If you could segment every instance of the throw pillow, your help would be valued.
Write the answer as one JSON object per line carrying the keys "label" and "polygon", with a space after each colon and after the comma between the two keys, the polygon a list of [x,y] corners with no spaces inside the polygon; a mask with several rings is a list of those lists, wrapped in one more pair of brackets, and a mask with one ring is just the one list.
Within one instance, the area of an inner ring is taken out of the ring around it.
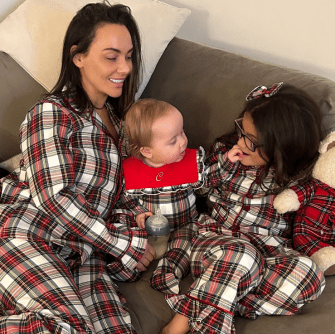
{"label": "throw pillow", "polygon": [[[0,23],[0,50],[6,52],[18,63],[37,81],[45,88],[50,91],[56,82],[60,71],[62,45],[64,36],[69,23],[78,10],[92,0],[25,0],[18,8]],[[121,0],[120,2],[130,7],[139,27],[142,38],[144,67],[143,79],[136,97],[140,96],[149,80],[161,56],[169,42],[176,34],[190,13],[188,9],[175,7],[156,0]],[[110,0],[110,4],[117,2]]]}

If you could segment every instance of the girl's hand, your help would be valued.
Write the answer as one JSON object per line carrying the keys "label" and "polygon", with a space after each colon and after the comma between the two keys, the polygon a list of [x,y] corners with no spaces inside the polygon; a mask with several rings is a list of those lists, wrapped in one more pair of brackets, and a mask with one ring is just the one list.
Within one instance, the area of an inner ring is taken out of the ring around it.
{"label": "girl's hand", "polygon": [[146,271],[149,265],[156,255],[154,248],[148,243],[147,242],[147,246],[143,255],[137,264],[136,268],[137,268],[139,272]]}
{"label": "girl's hand", "polygon": [[228,158],[232,163],[236,163],[237,161],[242,160],[243,156],[243,153],[241,149],[236,145],[234,145],[232,149],[228,152]]}
{"label": "girl's hand", "polygon": [[139,228],[144,229],[145,227],[145,222],[148,217],[153,215],[153,213],[151,212],[146,212],[144,213],[138,214],[135,219],[137,224]]}

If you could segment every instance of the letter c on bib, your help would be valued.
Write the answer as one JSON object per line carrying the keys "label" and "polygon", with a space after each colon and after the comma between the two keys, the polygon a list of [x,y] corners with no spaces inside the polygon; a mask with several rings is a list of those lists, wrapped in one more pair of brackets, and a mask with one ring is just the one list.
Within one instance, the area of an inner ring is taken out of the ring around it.
{"label": "letter c on bib", "polygon": [[161,181],[164,175],[164,173],[163,172],[159,172],[156,177],[156,181]]}

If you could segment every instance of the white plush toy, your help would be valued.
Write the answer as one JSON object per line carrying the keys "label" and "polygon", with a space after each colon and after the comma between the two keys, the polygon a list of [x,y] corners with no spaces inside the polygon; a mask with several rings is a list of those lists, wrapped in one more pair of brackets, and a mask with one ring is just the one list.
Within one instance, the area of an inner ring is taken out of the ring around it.
{"label": "white plush toy", "polygon": [[319,148],[320,156],[313,170],[313,179],[302,186],[295,186],[280,193],[274,200],[274,206],[279,213],[283,214],[290,211],[297,211],[293,224],[293,240],[295,249],[308,255],[319,267],[324,272],[325,276],[335,275],[335,132],[331,132],[321,143]]}

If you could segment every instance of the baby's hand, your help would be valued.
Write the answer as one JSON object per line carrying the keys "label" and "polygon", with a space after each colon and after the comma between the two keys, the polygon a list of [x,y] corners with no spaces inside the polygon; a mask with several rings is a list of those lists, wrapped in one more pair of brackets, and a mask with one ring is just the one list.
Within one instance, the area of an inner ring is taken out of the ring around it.
{"label": "baby's hand", "polygon": [[147,242],[147,246],[143,255],[137,264],[136,268],[141,272],[144,271],[146,271],[151,261],[155,259],[156,255],[155,249],[148,243]]}
{"label": "baby's hand", "polygon": [[136,217],[136,222],[139,228],[144,229],[145,227],[145,222],[147,217],[148,219],[148,217],[153,215],[153,213],[151,212],[147,212],[139,214]]}
{"label": "baby's hand", "polygon": [[243,154],[242,150],[236,145],[234,145],[232,149],[228,152],[228,158],[232,163],[236,163],[237,161],[242,160]]}

